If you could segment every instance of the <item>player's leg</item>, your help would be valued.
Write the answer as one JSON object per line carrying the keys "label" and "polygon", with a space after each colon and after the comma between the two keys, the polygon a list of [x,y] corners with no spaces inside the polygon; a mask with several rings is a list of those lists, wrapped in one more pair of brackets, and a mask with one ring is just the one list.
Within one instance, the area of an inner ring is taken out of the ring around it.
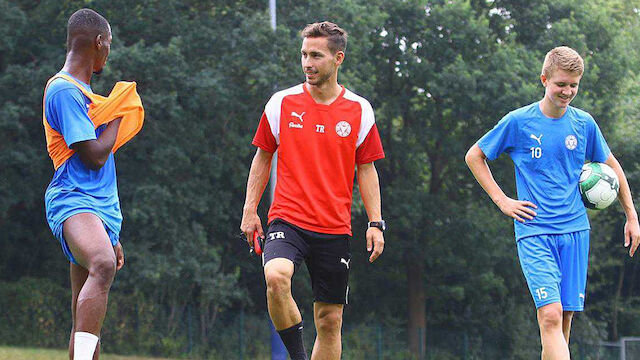
{"label": "player's leg", "polygon": [[70,336],[69,347],[69,356],[70,360],[73,360],[73,348],[75,328],[76,314],[77,301],[78,295],[88,276],[88,271],[85,269],[75,264],[70,263],[70,277],[72,297],[71,302],[72,323],[72,327]]}
{"label": "player's leg", "polygon": [[568,345],[563,333],[563,326],[562,306],[559,302],[555,302],[542,307],[537,310],[537,315],[540,331],[543,350],[542,355],[542,360],[566,360],[570,359]]}
{"label": "player's leg", "polygon": [[303,261],[306,245],[295,229],[288,224],[275,220],[269,227],[263,252],[264,270],[265,279],[267,286],[267,304],[269,313],[273,323],[281,338],[292,360],[308,360],[304,346],[302,334],[303,330],[302,316],[295,301],[292,296],[291,287],[291,280],[297,266]]}
{"label": "player's leg", "polygon": [[568,345],[569,343],[570,335],[572,320],[574,313],[573,311],[563,311],[563,320],[562,324],[563,334],[567,343]]}
{"label": "player's leg", "polygon": [[342,319],[344,304],[334,304],[319,302],[314,302],[314,318],[317,334],[312,353],[311,360],[337,360],[341,358],[341,348],[342,350],[341,335]]}
{"label": "player's leg", "polygon": [[337,360],[341,358],[341,351],[342,347],[341,336],[342,319],[344,306],[347,302],[349,268],[351,259],[350,248],[350,237],[345,235],[329,238],[310,239],[311,255],[307,263],[312,280],[312,285],[314,296],[314,317],[317,335],[311,358],[313,360]]}
{"label": "player's leg", "polygon": [[270,260],[265,264],[264,269],[265,280],[267,285],[267,304],[269,313],[276,330],[283,330],[301,322],[301,315],[296,303],[292,296],[291,287],[291,281],[294,271],[294,264],[291,260],[284,258],[276,258]]}
{"label": "player's leg", "polygon": [[552,235],[540,235],[520,239],[517,244],[519,260],[529,288],[537,309],[537,318],[540,331],[542,350],[542,360],[569,359],[569,353],[568,346],[563,334],[563,308],[561,302],[560,288],[561,276],[559,265],[559,254],[556,237]]}
{"label": "player's leg", "polygon": [[[73,356],[74,352],[73,349],[75,329],[75,323],[77,300],[80,291],[86,280],[88,276],[88,271],[82,267],[72,263],[70,263],[70,276],[72,295],[71,305],[72,321],[72,327],[70,336],[69,347],[69,356],[70,360],[73,360]],[[99,340],[94,353],[93,360],[99,360],[100,344]]]}
{"label": "player's leg", "polygon": [[[63,232],[66,243],[77,264],[88,272],[86,278],[77,294],[75,302],[74,329],[74,360],[94,358],[97,342],[106,312],[109,290],[115,275],[116,267],[116,259],[112,244],[102,222],[96,215],[88,213],[82,213],[70,217],[64,223]],[[82,277],[82,273],[74,275],[78,278]],[[79,278],[76,284],[80,283]]]}

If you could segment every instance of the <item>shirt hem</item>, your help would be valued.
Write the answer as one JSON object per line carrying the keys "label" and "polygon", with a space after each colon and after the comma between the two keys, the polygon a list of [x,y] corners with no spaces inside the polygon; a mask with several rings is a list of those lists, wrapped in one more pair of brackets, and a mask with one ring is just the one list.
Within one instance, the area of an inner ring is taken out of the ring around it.
{"label": "shirt hem", "polygon": [[493,156],[493,154],[489,154],[488,156],[486,149],[485,149],[487,145],[483,144],[479,141],[477,143],[478,146],[485,156],[489,161],[493,161],[497,159],[500,156]]}
{"label": "shirt hem", "polygon": [[80,142],[93,140],[97,140],[97,136],[96,138],[95,133],[94,134],[91,138],[91,136],[87,137],[79,137],[72,139],[69,140],[69,144],[65,138],[65,143],[67,143],[67,147],[70,149],[76,151],[70,147],[75,144]]}
{"label": "shirt hem", "polygon": [[358,166],[359,165],[372,162],[378,160],[386,158],[384,153],[380,153],[373,156],[368,157],[364,159],[357,161]]}
{"label": "shirt hem", "polygon": [[583,231],[587,230],[587,231],[591,230],[590,226],[589,226],[585,228],[579,228],[567,230],[549,231],[541,231],[520,235],[516,235],[516,241],[520,241],[522,239],[533,236],[546,235],[559,235],[566,234]]}
{"label": "shirt hem", "polygon": [[252,145],[260,148],[265,151],[270,153],[274,153],[277,149],[278,148],[273,149],[266,145],[262,143],[258,142],[254,140],[253,142],[252,140]]}
{"label": "shirt hem", "polygon": [[89,213],[94,215],[98,217],[106,228],[113,233],[119,242],[120,240],[120,231],[115,231],[110,225],[98,211],[91,209],[83,208],[79,208],[71,211],[58,221],[55,222],[53,227],[49,226],[57,239],[59,233],[60,239],[64,239],[63,236],[63,226],[65,221],[71,217],[80,214],[85,213]]}
{"label": "shirt hem", "polygon": [[279,219],[298,227],[304,230],[310,231],[322,234],[333,235],[347,235],[352,236],[352,232],[350,227],[331,228],[327,228],[315,226],[299,222],[299,221],[286,217],[278,215],[278,216],[269,217],[268,222],[270,223],[277,219]]}

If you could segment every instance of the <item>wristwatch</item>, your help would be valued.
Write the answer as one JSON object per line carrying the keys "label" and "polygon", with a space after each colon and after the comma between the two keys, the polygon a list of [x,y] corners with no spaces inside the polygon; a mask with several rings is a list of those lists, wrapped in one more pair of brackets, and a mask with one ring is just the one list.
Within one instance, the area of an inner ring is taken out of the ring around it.
{"label": "wristwatch", "polygon": [[381,221],[376,221],[368,222],[368,228],[373,227],[375,227],[379,229],[383,232],[386,230],[386,222],[383,220],[379,220]]}

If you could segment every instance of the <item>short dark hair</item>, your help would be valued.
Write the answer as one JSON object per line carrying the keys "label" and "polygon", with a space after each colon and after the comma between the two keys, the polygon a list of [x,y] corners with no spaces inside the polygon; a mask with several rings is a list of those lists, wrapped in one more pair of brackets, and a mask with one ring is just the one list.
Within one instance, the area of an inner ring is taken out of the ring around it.
{"label": "short dark hair", "polygon": [[79,37],[86,38],[93,40],[98,35],[108,36],[110,29],[108,21],[104,17],[93,10],[84,8],[73,13],[68,20],[67,29],[67,49],[70,50],[74,40]]}
{"label": "short dark hair", "polygon": [[338,51],[345,51],[346,49],[348,36],[347,32],[334,23],[326,21],[320,22],[309,24],[302,30],[301,35],[302,38],[313,38],[324,37],[328,39],[328,46],[331,52],[335,54]]}

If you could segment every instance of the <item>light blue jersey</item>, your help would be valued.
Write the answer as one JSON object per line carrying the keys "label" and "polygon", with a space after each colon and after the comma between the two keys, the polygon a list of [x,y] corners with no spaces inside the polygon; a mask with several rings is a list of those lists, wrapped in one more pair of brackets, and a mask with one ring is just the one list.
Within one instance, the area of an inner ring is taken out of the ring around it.
{"label": "light blue jersey", "polygon": [[[98,216],[104,224],[113,245],[118,241],[122,220],[117,187],[115,163],[113,153],[110,154],[104,166],[96,171],[90,170],[81,160],[76,152],[56,170],[45,194],[45,204],[48,223],[53,233],[60,241],[64,251],[70,261],[76,263],[63,238],[63,233],[62,229],[64,221],[73,215],[80,213],[92,213]],[[91,101],[73,84],[63,79],[58,78],[51,82],[47,90],[44,105],[45,116],[49,124],[53,129],[61,134],[69,147],[77,142],[97,139],[104,130],[106,125],[95,128],[88,115],[88,108]],[[78,82],[91,92],[90,86],[74,78]],[[65,72],[60,72],[67,75],[72,76]]]}
{"label": "light blue jersey", "polygon": [[478,145],[489,160],[494,160],[504,151],[512,157],[515,167],[518,200],[529,201],[537,205],[535,218],[522,223],[515,221],[515,232],[517,240],[528,236],[546,234],[564,234],[590,229],[586,211],[580,196],[578,186],[579,176],[585,160],[605,162],[610,154],[609,148],[599,128],[590,114],[579,109],[569,106],[562,117],[557,119],[545,116],[540,109],[539,101],[509,113],[491,130],[478,141]]}

